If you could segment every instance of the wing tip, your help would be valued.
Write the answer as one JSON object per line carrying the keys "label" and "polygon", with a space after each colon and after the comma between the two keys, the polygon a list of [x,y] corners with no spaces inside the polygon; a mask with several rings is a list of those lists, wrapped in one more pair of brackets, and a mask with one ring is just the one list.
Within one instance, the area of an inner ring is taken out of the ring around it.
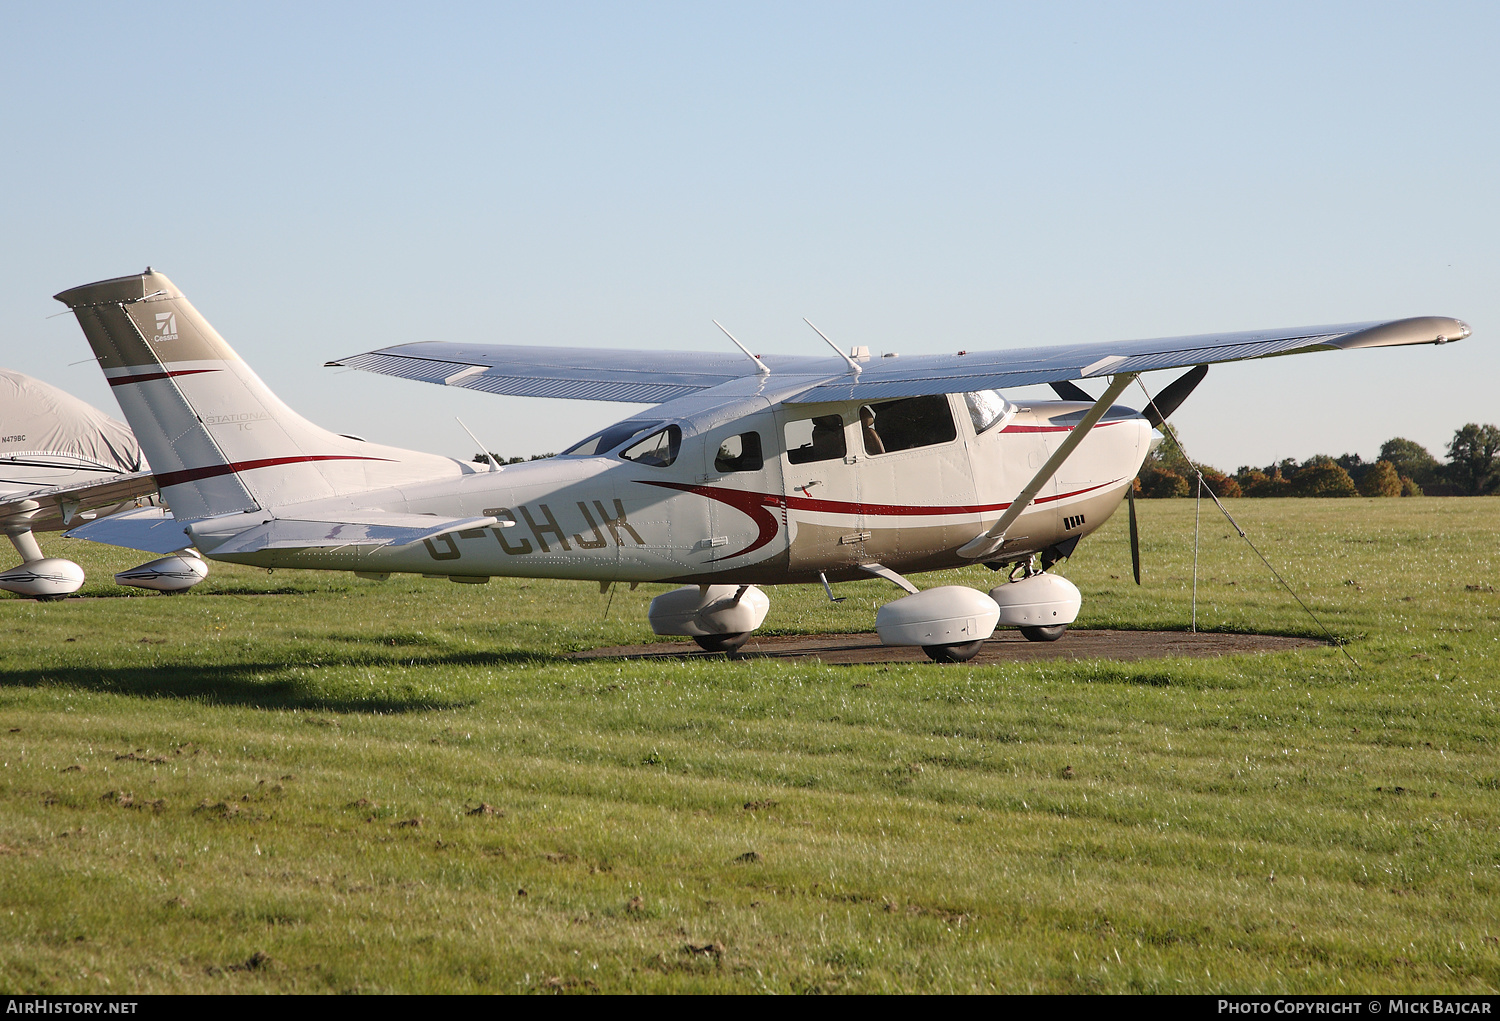
{"label": "wing tip", "polygon": [[1470,326],[1462,320],[1450,317],[1424,316],[1391,321],[1335,339],[1327,345],[1342,350],[1428,344],[1440,345],[1466,339],[1473,333]]}

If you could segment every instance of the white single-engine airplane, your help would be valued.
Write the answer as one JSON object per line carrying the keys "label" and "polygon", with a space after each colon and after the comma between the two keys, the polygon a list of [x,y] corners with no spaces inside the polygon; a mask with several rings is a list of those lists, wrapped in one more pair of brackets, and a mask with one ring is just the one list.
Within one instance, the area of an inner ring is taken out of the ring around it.
{"label": "white single-engine airplane", "polygon": [[[881,606],[875,622],[883,643],[922,646],[935,661],[966,661],[998,625],[1017,627],[1031,640],[1055,640],[1076,617],[1081,601],[1076,586],[1046,570],[1116,510],[1158,434],[1154,430],[1215,362],[1312,351],[1443,343],[1470,335],[1464,322],[1443,317],[1002,351],[871,359],[865,350],[820,357],[755,356],[748,349],[722,354],[415,343],[381,349],[327,363],[496,394],[655,403],[550,459],[499,467],[368,443],[316,427],[279,401],[165,276],[147,272],[72,288],[55,296],[74,311],[150,463],[172,517],[108,517],[68,534],[169,554],[191,544],[211,559],[270,567],[347,570],[372,579],[403,571],[476,583],[507,576],[682,584],[652,601],[648,617],[657,634],[690,636],[707,650],[733,651],[762,623],[770,602],[758,586],[882,577],[912,593]],[[918,591],[903,575],[979,563],[1010,570],[1010,580],[987,593],[959,585]],[[1113,404],[1142,371],[1195,366],[1140,413]],[[1000,388],[1050,382],[1066,400],[1016,407]],[[1107,378],[1109,386],[1097,400],[1069,381]]]}

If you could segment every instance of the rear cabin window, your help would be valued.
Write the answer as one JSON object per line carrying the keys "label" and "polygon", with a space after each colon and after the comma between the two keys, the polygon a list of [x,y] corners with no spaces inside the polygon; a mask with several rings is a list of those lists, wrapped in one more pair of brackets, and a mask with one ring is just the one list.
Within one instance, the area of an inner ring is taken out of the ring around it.
{"label": "rear cabin window", "polygon": [[785,431],[788,462],[792,464],[801,464],[843,458],[847,451],[842,417],[836,414],[788,422]]}
{"label": "rear cabin window", "polygon": [[758,432],[748,432],[727,438],[722,442],[714,461],[714,470],[725,473],[753,471],[760,471],[763,466],[763,459],[761,439]]}
{"label": "rear cabin window", "polygon": [[675,460],[679,452],[681,441],[681,431],[678,426],[672,425],[648,437],[620,452],[619,456],[624,459],[649,466],[662,467],[670,466]]}
{"label": "rear cabin window", "polygon": [[946,395],[932,395],[863,406],[859,411],[865,450],[870,456],[944,443],[956,439],[957,432]]}

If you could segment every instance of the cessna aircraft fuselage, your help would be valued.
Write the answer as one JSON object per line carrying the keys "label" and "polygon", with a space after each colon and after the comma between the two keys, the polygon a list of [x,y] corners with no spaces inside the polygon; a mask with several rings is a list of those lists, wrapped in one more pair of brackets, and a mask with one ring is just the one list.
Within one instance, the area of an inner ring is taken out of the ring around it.
{"label": "cessna aircraft fuselage", "polygon": [[[1441,317],[1192,337],[871,360],[863,349],[820,356],[756,356],[733,339],[739,354],[522,347],[427,341],[373,351],[328,363],[498,394],[620,401],[654,405],[550,459],[500,468],[369,443],[316,426],[279,401],[165,276],[150,271],[87,285],[57,295],[73,310],[150,463],[170,518],[155,508],[90,523],[69,534],[171,554],[190,544],[214,559],[265,566],[349,570],[371,578],[402,571],[468,582],[509,575],[683,585],[653,599],[648,615],[656,633],[690,636],[708,651],[734,651],[761,625],[770,604],[760,585],[879,576],[910,593],[878,608],[875,628],[887,645],[918,645],[939,662],[968,660],[1002,623],[1032,640],[1056,641],[1075,619],[1082,601],[1077,586],[1046,570],[1116,509],[1151,447],[1154,430],[1215,362],[1309,351],[1445,342],[1469,335],[1463,322]],[[977,563],[1014,569],[989,593],[956,584],[920,590],[903,575]],[[1114,404],[1145,370],[1194,367],[1151,399],[1143,415]],[[998,388],[1048,382],[1066,400],[1016,407]],[[1071,381],[1108,379],[1098,399]]]}
{"label": "cessna aircraft fuselage", "polygon": [[[995,398],[976,413],[958,393],[872,404],[769,405],[692,434],[690,421],[665,421],[661,408],[603,432],[616,447],[597,454],[571,454],[493,469],[453,461],[453,478],[364,496],[360,502],[416,514],[497,518],[498,524],[446,533],[408,546],[278,549],[226,554],[221,559],[268,567],[303,567],[377,573],[406,572],[476,580],[494,576],[553,577],[603,581],[768,584],[868,578],[861,565],[876,563],[905,574],[967,565],[956,551],[997,518],[1090,405],[1049,401],[1018,408]],[[1077,540],[1102,524],[1118,505],[1152,443],[1153,431],[1141,415],[1116,407],[1094,430],[1012,528],[992,560],[1008,562]],[[212,559],[215,524],[231,535],[245,527],[238,518],[194,526],[201,550]],[[881,437],[882,424],[904,411],[903,436]],[[277,513],[295,519],[299,508],[290,505]],[[914,430],[911,410],[925,414]]]}

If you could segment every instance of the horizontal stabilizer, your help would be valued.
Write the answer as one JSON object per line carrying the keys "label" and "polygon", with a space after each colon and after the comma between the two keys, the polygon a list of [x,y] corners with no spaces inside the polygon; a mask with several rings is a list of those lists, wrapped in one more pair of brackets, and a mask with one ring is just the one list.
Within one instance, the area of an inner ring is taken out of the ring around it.
{"label": "horizontal stabilizer", "polygon": [[64,533],[65,538],[80,538],[95,542],[131,549],[164,554],[180,551],[192,545],[181,522],[176,521],[168,510],[158,507],[144,507],[95,520]]}
{"label": "horizontal stabilizer", "polygon": [[452,532],[501,525],[494,516],[462,519],[444,519],[428,515],[369,513],[359,515],[366,521],[275,519],[236,534],[210,551],[212,556],[251,553],[264,550],[327,549],[355,546],[405,546]]}

